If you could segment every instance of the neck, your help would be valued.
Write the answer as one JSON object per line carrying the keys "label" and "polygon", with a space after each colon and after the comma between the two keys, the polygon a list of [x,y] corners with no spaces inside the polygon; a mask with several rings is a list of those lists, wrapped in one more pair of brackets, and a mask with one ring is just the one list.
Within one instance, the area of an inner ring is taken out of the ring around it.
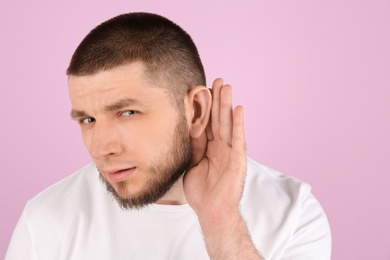
{"label": "neck", "polygon": [[184,194],[183,185],[183,177],[180,177],[167,193],[155,203],[157,204],[170,205],[182,205],[187,203],[187,201]]}

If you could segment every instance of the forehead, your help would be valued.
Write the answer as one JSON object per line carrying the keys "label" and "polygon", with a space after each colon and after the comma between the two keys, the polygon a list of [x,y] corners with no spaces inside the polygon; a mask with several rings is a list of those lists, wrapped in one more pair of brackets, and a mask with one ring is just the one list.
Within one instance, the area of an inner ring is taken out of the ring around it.
{"label": "forehead", "polygon": [[69,76],[69,92],[72,103],[72,106],[79,105],[80,102],[87,101],[92,99],[98,101],[103,99],[108,102],[112,99],[125,98],[129,98],[146,101],[155,98],[164,99],[168,98],[168,92],[163,83],[159,84],[154,82],[148,77],[146,75],[143,64],[140,62],[135,62],[120,66],[119,66],[109,70],[99,72],[92,75],[80,76]]}
{"label": "forehead", "polygon": [[150,86],[154,85],[146,79],[148,78],[145,75],[143,63],[135,62],[120,66],[107,70],[101,71],[91,75],[79,76],[69,76],[69,88],[70,94],[81,94],[88,93],[92,91],[102,91],[109,90],[113,88],[121,86],[126,85],[131,88],[137,85],[143,85],[152,87]]}

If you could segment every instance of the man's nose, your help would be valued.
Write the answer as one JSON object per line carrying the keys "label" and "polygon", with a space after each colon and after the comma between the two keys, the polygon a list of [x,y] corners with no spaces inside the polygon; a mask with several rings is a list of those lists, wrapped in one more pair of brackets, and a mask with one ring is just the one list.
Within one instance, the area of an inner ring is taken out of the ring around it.
{"label": "man's nose", "polygon": [[94,128],[92,133],[92,137],[90,140],[90,147],[89,151],[92,158],[99,160],[106,159],[107,157],[119,155],[122,151],[122,148],[119,136],[119,133],[115,129],[114,124],[107,122],[95,122]]}

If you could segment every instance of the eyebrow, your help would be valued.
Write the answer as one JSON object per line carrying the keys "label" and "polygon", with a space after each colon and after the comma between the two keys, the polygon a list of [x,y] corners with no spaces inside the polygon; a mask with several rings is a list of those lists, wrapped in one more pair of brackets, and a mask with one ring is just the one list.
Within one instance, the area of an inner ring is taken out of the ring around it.
{"label": "eyebrow", "polygon": [[105,106],[104,109],[106,111],[112,111],[119,110],[125,107],[135,105],[139,106],[140,105],[145,105],[145,103],[144,103],[139,100],[138,100],[131,98],[122,98],[116,101],[111,104]]}
{"label": "eyebrow", "polygon": [[70,115],[70,117],[74,120],[75,120],[82,117],[86,117],[88,115],[83,111],[72,109]]}
{"label": "eyebrow", "polygon": [[[130,98],[122,98],[116,101],[111,104],[107,105],[104,106],[104,111],[108,111],[106,112],[119,110],[121,109],[128,106],[134,105],[141,106],[139,105],[144,105],[146,104],[138,100]],[[80,110],[72,109],[70,115],[73,120],[76,120],[77,118],[84,117],[88,117],[87,113],[84,111]]]}

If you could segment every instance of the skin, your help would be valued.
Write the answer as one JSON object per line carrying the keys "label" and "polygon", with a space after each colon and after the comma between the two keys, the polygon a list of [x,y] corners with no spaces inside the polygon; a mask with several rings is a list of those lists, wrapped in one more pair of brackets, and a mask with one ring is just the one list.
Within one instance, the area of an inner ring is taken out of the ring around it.
{"label": "skin", "polygon": [[[71,76],[69,80],[69,91],[72,104],[72,117],[80,123],[83,141],[105,180],[110,183],[119,195],[125,197],[137,196],[148,188],[148,182],[157,177],[150,170],[152,165],[158,165],[171,146],[179,116],[176,105],[172,101],[165,89],[147,80],[142,63],[136,62],[86,76]],[[243,108],[239,106],[232,110],[231,86],[224,84],[222,79],[216,79],[213,84],[212,94],[206,86],[198,86],[189,91],[183,99],[188,136],[192,146],[193,160],[184,177],[179,178],[169,191],[156,202],[163,204],[180,204],[189,203],[196,213],[200,222],[210,259],[262,259],[251,240],[244,221],[239,212],[239,203],[242,195],[246,170],[246,158],[243,117]],[[110,173],[128,169],[132,173],[119,183]],[[111,110],[106,109],[123,97],[134,100],[125,106],[111,106]],[[128,110],[139,112],[134,113]]]}

